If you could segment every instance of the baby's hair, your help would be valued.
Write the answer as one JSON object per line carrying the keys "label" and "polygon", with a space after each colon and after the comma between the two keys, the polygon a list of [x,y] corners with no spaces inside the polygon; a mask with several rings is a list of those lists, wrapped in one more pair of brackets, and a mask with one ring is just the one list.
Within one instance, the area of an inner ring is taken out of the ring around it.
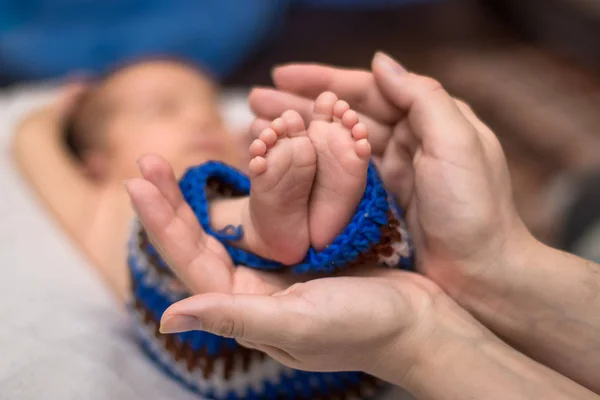
{"label": "baby's hair", "polygon": [[63,127],[65,143],[70,152],[83,162],[85,152],[98,145],[100,136],[111,112],[111,105],[101,93],[104,83],[120,73],[130,68],[146,63],[162,61],[180,65],[196,71],[214,81],[216,77],[206,69],[194,62],[183,57],[160,55],[133,58],[115,65],[104,72],[88,80],[90,87],[79,97],[66,117]]}
{"label": "baby's hair", "polygon": [[86,151],[93,147],[97,143],[94,139],[95,134],[103,128],[102,126],[97,126],[96,123],[101,123],[102,118],[95,118],[102,112],[98,105],[99,99],[98,93],[99,89],[99,82],[91,82],[89,87],[77,100],[66,117],[64,125],[64,136],[65,142],[69,150],[77,157],[83,161],[83,157]]}

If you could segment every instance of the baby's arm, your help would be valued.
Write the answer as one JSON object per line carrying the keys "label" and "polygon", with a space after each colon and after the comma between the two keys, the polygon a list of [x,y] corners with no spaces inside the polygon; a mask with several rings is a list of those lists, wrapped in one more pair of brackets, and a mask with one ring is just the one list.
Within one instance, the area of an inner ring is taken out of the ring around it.
{"label": "baby's arm", "polygon": [[80,238],[86,236],[93,217],[92,208],[98,196],[98,189],[87,179],[77,161],[68,151],[62,139],[60,110],[58,105],[54,104],[44,109],[36,112],[24,120],[18,129],[13,141],[13,154],[19,168],[50,209],[58,218],[70,234]]}

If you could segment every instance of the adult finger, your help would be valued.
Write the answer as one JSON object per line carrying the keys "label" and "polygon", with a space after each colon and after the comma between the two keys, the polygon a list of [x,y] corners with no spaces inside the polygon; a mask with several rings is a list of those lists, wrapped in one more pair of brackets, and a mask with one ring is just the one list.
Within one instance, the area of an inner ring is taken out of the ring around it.
{"label": "adult finger", "polygon": [[153,183],[143,179],[133,179],[126,182],[125,186],[137,214],[147,233],[163,259],[193,293],[218,292],[227,292],[231,290],[231,266],[225,254],[219,254],[207,248],[201,237],[206,235],[199,225],[194,230],[177,215],[174,208]]}
{"label": "adult finger", "polygon": [[468,121],[479,131],[483,131],[489,129],[476,115],[471,107],[465,102],[459,99],[453,98],[458,108]]}
{"label": "adult finger", "polygon": [[419,142],[412,129],[407,119],[402,119],[395,125],[393,131],[392,140],[401,148],[407,151],[410,156],[414,156],[415,153],[419,145]]}
{"label": "adult finger", "polygon": [[401,117],[401,112],[388,101],[380,92],[371,73],[366,71],[336,68],[314,64],[291,64],[276,68],[273,72],[273,78],[276,88],[314,100],[320,93],[327,91],[333,92],[340,98],[348,102],[356,111],[369,116],[376,120],[386,123],[393,123]]}
{"label": "adult finger", "polygon": [[[256,125],[252,125],[251,130],[252,134],[259,134],[266,127],[264,121],[270,121],[279,117],[287,110],[295,110],[300,114],[307,125],[312,121],[312,117],[314,106],[314,102],[306,98],[274,89],[266,88],[254,88],[249,95],[249,103],[252,110],[258,117],[255,121]],[[371,145],[373,154],[382,154],[389,139],[391,129],[387,123],[377,121],[364,113],[359,113],[359,121],[364,123],[369,133],[369,142]],[[353,109],[358,110],[354,108],[355,104],[338,95],[342,99],[348,101]]]}
{"label": "adult finger", "polygon": [[497,152],[499,144],[496,136],[492,130],[482,121],[479,118],[468,104],[461,100],[455,99],[457,106],[465,117],[475,128],[480,135],[485,148],[488,153],[493,153]]}
{"label": "adult finger", "polygon": [[404,207],[408,206],[414,191],[414,179],[413,156],[409,151],[394,140],[391,140],[383,155],[379,168],[382,179],[387,189],[396,196],[399,203]]}
{"label": "adult finger", "polygon": [[255,343],[237,339],[237,342],[242,346],[250,349],[254,349],[262,352],[266,354],[271,358],[275,359],[282,364],[295,369],[301,369],[300,363],[293,357],[288,353],[276,347],[264,344]]}
{"label": "adult finger", "polygon": [[206,235],[198,223],[194,213],[185,200],[175,177],[173,170],[168,162],[161,157],[155,154],[149,154],[141,157],[138,161],[139,168],[142,175],[145,179],[154,184],[171,206],[176,214],[186,223],[197,240],[204,240]]}
{"label": "adult finger", "polygon": [[201,330],[221,336],[258,344],[265,344],[277,347],[288,342],[297,335],[296,328],[302,325],[304,319],[303,314],[295,310],[295,298],[282,296],[231,294],[211,293],[210,294],[198,295],[185,299],[169,307],[162,316],[160,329],[162,333],[172,333],[193,330]]}
{"label": "adult finger", "polygon": [[260,118],[255,118],[250,127],[250,134],[253,139],[257,139],[260,135],[265,129],[270,127],[271,121],[266,119]]}
{"label": "adult finger", "polygon": [[297,95],[284,92],[276,89],[275,88],[253,88],[249,96],[249,105],[253,112],[260,118],[268,120],[273,120],[279,117],[286,111],[291,109],[297,111],[302,117],[306,123],[310,123],[313,107],[313,103],[312,99],[305,98]]}
{"label": "adult finger", "polygon": [[[198,251],[198,241],[188,226],[177,216],[173,207],[155,185],[145,179],[131,179],[124,184],[137,214],[149,235],[153,237],[153,241],[160,249],[163,257],[168,264],[173,266],[184,265],[189,265]],[[172,250],[170,243],[175,245]]]}
{"label": "adult finger", "polygon": [[437,156],[436,153],[452,151],[457,157],[472,150],[474,145],[478,144],[477,132],[461,112],[455,102],[441,86],[438,82],[430,78],[409,73],[393,59],[379,52],[374,58],[372,69],[379,88],[388,99],[398,107],[408,113],[408,118],[413,132],[423,144],[423,150],[427,153]]}

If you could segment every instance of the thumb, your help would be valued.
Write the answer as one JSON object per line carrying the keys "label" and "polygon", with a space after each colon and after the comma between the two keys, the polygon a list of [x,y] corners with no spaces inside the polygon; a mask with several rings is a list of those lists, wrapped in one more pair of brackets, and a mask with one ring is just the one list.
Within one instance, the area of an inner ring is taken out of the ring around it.
{"label": "thumb", "polygon": [[279,296],[212,293],[189,297],[168,308],[162,316],[160,333],[173,333],[194,330],[200,330],[222,336],[250,342],[275,346],[283,342],[288,343],[305,317],[297,309],[292,298],[284,294]]}
{"label": "thumb", "polygon": [[391,102],[403,111],[407,112],[410,125],[415,136],[422,141],[426,148],[430,144],[438,146],[451,145],[453,149],[458,145],[469,145],[476,137],[475,131],[465,118],[452,98],[442,87],[438,82],[431,78],[414,74],[407,72],[397,61],[380,52],[375,55],[372,65],[372,69],[377,85],[384,95]]}

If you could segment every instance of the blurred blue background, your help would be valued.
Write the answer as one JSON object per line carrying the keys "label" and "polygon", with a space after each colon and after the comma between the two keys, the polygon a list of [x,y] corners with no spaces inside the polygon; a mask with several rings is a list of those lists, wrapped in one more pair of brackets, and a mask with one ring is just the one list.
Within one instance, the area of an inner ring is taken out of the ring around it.
{"label": "blurred blue background", "polygon": [[378,9],[399,6],[424,0],[180,0],[173,1],[145,0],[0,0],[0,74],[5,82],[58,77],[76,71],[100,73],[122,61],[148,55],[165,54],[187,58],[202,65],[218,78],[227,77],[253,50],[274,38],[285,20],[289,7],[322,7],[344,9]]}

